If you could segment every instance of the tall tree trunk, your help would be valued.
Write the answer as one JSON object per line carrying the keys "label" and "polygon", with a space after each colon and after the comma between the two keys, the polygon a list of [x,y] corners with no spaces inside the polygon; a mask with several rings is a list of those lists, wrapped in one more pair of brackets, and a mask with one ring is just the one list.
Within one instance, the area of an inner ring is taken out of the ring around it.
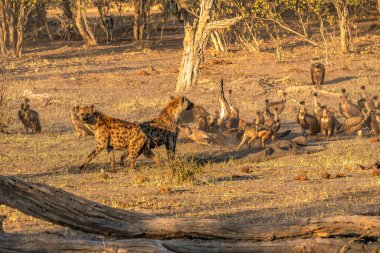
{"label": "tall tree trunk", "polygon": [[38,18],[41,19],[44,27],[48,36],[49,40],[53,40],[53,36],[49,28],[48,23],[47,16],[46,7],[45,3],[40,0],[37,7]]}
{"label": "tall tree trunk", "polygon": [[138,40],[139,36],[139,8],[138,8],[140,0],[133,0],[134,14],[134,20],[133,31],[133,35],[135,40]]}
{"label": "tall tree trunk", "polygon": [[21,53],[23,41],[24,29],[26,22],[28,16],[30,11],[30,3],[26,0],[0,0],[1,16],[1,23],[2,23],[0,35],[0,46],[2,53],[10,52],[17,57],[21,57]]}
{"label": "tall tree trunk", "polygon": [[4,29],[0,28],[0,48],[2,55],[5,55],[6,53],[6,48],[4,42],[4,37],[3,30]]}
{"label": "tall tree trunk", "polygon": [[177,81],[176,90],[178,92],[182,91],[187,90],[193,85],[197,83],[199,72],[199,67],[200,63],[203,58],[204,46],[208,38],[209,34],[206,30],[208,24],[211,17],[211,12],[214,1],[212,0],[202,0],[200,8],[199,23],[198,21],[198,25],[195,21],[192,27],[188,22],[185,27],[185,37],[183,41],[183,45],[184,49],[179,74]]}
{"label": "tall tree trunk", "polygon": [[10,48],[12,53],[14,53],[15,45],[15,12],[11,10],[15,10],[16,6],[15,7],[14,1],[11,5],[11,6],[8,5],[7,13],[8,21],[9,40],[8,41],[9,48]]}
{"label": "tall tree trunk", "polygon": [[7,43],[7,26],[6,28],[7,20],[7,10],[8,0],[0,0],[1,8],[1,22],[2,36],[1,38],[5,47]]}
{"label": "tall tree trunk", "polygon": [[[87,34],[82,24],[82,17],[80,4],[80,0],[76,0],[77,4],[75,14],[75,24],[78,31],[83,40],[84,40],[85,44],[89,44],[89,39]],[[78,4],[79,1],[79,6]]]}
{"label": "tall tree trunk", "polygon": [[143,40],[143,36],[145,24],[145,12],[144,10],[145,0],[140,0],[139,9],[139,35],[138,40]]}
{"label": "tall tree trunk", "polygon": [[16,57],[21,58],[22,52],[22,47],[24,31],[24,26],[26,22],[25,21],[26,17],[25,12],[26,7],[25,4],[25,0],[21,0],[19,8],[19,11],[17,25],[17,39],[16,43],[15,52]]}
{"label": "tall tree trunk", "polygon": [[103,30],[104,31],[106,31],[106,29],[104,21],[104,17],[103,6],[101,5],[97,5],[98,12],[99,16],[101,22],[100,23]]}
{"label": "tall tree trunk", "polygon": [[72,4],[71,0],[62,0],[61,3],[62,8],[63,12],[63,16],[67,18],[66,19],[70,21],[70,23],[64,24],[66,31],[68,39],[69,40],[71,40],[72,35],[76,33],[75,32],[73,28],[73,26],[75,23],[75,21],[73,19],[74,15],[73,14],[72,8]]}
{"label": "tall tree trunk", "polygon": [[6,27],[7,13],[6,11],[7,7],[7,0],[0,0],[0,18],[1,22],[0,33],[0,49],[3,55],[7,53],[6,45],[7,31]]}
{"label": "tall tree trunk", "polygon": [[334,2],[334,4],[339,18],[340,38],[341,49],[343,53],[349,53],[349,46],[350,40],[349,36],[348,17],[349,13],[348,12],[348,5],[346,0],[338,0]]}
{"label": "tall tree trunk", "polygon": [[[97,42],[94,35],[90,29],[88,25],[87,19],[84,12],[82,8],[81,0],[76,0],[75,5],[76,10],[75,13],[75,24],[80,35],[84,41],[86,45],[97,45]],[[82,21],[85,25],[85,28],[82,23]]]}
{"label": "tall tree trunk", "polygon": [[239,21],[242,17],[210,22],[211,16],[211,11],[213,6],[214,0],[202,0],[200,7],[199,22],[194,22],[193,26],[187,23],[185,27],[185,37],[183,41],[183,52],[181,64],[176,86],[176,91],[178,92],[186,90],[197,83],[198,79],[200,62],[204,60],[204,52],[210,33],[218,29],[224,29],[229,27]]}
{"label": "tall tree trunk", "polygon": [[95,36],[88,23],[86,10],[83,10],[82,14],[83,20],[84,23],[88,34],[90,38],[92,46],[93,45],[97,45],[97,41]]}
{"label": "tall tree trunk", "polygon": [[146,23],[146,16],[147,10],[149,7],[149,2],[146,0],[133,0],[134,12],[134,24],[133,29],[134,39],[137,40],[143,40],[143,36]]}

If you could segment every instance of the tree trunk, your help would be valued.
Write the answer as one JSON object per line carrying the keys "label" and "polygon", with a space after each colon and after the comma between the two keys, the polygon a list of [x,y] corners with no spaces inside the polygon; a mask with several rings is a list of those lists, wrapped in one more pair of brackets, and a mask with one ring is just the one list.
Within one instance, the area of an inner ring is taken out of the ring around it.
{"label": "tree trunk", "polygon": [[[38,0],[35,5],[35,8],[31,11],[29,20],[30,19],[32,21],[28,24],[32,26],[31,28],[35,30],[38,37],[38,38],[42,39],[46,38],[46,35],[47,33],[47,35],[50,40],[54,40],[51,32],[48,26],[48,23],[46,15],[46,9],[45,4],[42,0]],[[43,32],[42,34],[42,30],[46,30],[46,34],[44,34]]]}
{"label": "tree trunk", "polygon": [[85,8],[82,13],[83,21],[83,22],[85,25],[86,30],[89,36],[91,43],[91,45],[97,45],[97,41],[95,36],[90,27],[88,24],[87,15]]}
{"label": "tree trunk", "polygon": [[218,31],[214,31],[213,33],[215,34],[217,42],[218,42],[219,47],[222,52],[225,52],[226,51],[225,46],[223,41],[221,40],[220,35]]}
{"label": "tree trunk", "polygon": [[4,43],[4,35],[3,30],[4,29],[0,28],[0,48],[2,55],[5,55],[7,51]]}
{"label": "tree trunk", "polygon": [[[75,9],[76,7],[75,18],[75,24],[80,35],[84,41],[86,45],[97,45],[97,42],[95,37],[88,25],[87,19],[81,3],[81,0],[76,0]],[[83,27],[82,21],[85,25],[85,27]]]}
{"label": "tree trunk", "polygon": [[341,50],[343,53],[349,53],[349,46],[350,40],[349,36],[348,15],[349,15],[348,10],[348,5],[346,1],[347,0],[337,0],[334,4],[335,7],[339,18],[340,38]]}
{"label": "tree trunk", "polygon": [[200,63],[204,60],[204,50],[210,33],[217,29],[224,29],[234,24],[240,20],[240,17],[219,21],[214,21],[210,22],[211,12],[213,6],[214,0],[202,0],[200,7],[199,22],[194,22],[192,27],[188,22],[185,27],[185,36],[183,42],[183,52],[179,74],[177,79],[176,90],[178,92],[188,90],[192,86],[196,84],[198,80]]}
{"label": "tree trunk", "polygon": [[[9,36],[8,45],[12,53],[15,53],[15,28],[15,12],[11,10],[13,9],[14,11],[16,8],[14,2],[9,4],[8,5],[7,13],[8,21],[8,26]],[[12,6],[9,6],[10,5]]]}
{"label": "tree trunk", "polygon": [[272,241],[270,240],[321,237],[357,237],[364,234],[370,238],[376,239],[380,237],[380,217],[372,216],[345,216],[301,219],[277,224],[240,224],[209,219],[173,218],[161,218],[151,215],[113,208],[90,201],[59,189],[50,187],[39,183],[31,183],[23,181],[14,177],[0,176],[0,203],[17,209],[27,214],[61,225],[87,232],[118,238],[143,238],[166,239],[183,239],[187,238],[200,239]]}
{"label": "tree trunk", "polygon": [[142,41],[143,40],[143,36],[146,22],[146,13],[145,8],[146,0],[140,0],[139,13],[139,36],[138,40]]}
{"label": "tree trunk", "polygon": [[0,5],[1,17],[1,28],[3,32],[3,36],[2,39],[5,45],[6,43],[6,35],[7,31],[6,31],[7,13],[7,0],[0,0]]}
{"label": "tree trunk", "polygon": [[5,8],[6,10],[6,4],[5,0],[0,0],[0,18],[1,22],[0,33],[0,48],[2,55],[5,55],[7,51],[6,46],[6,36],[7,32],[6,27],[6,13]]}
{"label": "tree trunk", "polygon": [[39,19],[40,19],[43,21],[43,25],[45,29],[48,36],[49,40],[53,40],[53,36],[49,28],[48,24],[46,8],[45,3],[44,3],[40,0],[38,3],[38,7],[37,5],[38,11],[37,9]]}
{"label": "tree trunk", "polygon": [[105,33],[106,29],[104,21],[104,17],[103,6],[99,4],[100,5],[97,5],[98,12],[99,16],[101,22],[100,23],[102,28]]}
{"label": "tree trunk", "polygon": [[195,21],[192,27],[188,22],[185,27],[185,37],[183,41],[183,48],[184,48],[181,65],[177,81],[176,90],[178,92],[188,90],[191,86],[196,84],[198,80],[199,70],[200,63],[203,58],[204,46],[208,38],[210,31],[207,31],[206,29],[211,17],[211,11],[213,6],[214,0],[202,0],[200,7],[200,12],[198,24]]}
{"label": "tree trunk", "polygon": [[70,22],[64,24],[68,39],[69,40],[71,40],[72,35],[76,33],[75,32],[73,28],[73,26],[75,23],[74,19],[73,21],[74,14],[73,16],[72,5],[71,0],[63,0],[61,1],[61,5],[63,12],[63,16]]}
{"label": "tree trunk", "polygon": [[3,54],[10,52],[15,56],[19,58],[21,57],[22,46],[23,42],[24,29],[26,22],[30,9],[30,3],[27,2],[27,0],[0,0],[1,21],[0,42],[0,47]]}
{"label": "tree trunk", "polygon": [[215,34],[211,33],[210,36],[213,44],[216,51],[221,51],[220,47],[219,46],[218,42],[215,36]]}
{"label": "tree trunk", "polygon": [[24,26],[26,22],[25,21],[26,17],[25,12],[25,1],[23,0],[21,0],[20,5],[17,24],[17,39],[15,47],[15,53],[16,57],[21,58],[22,52],[22,47],[24,31]]}
{"label": "tree trunk", "polygon": [[137,40],[139,39],[139,8],[139,2],[142,0],[133,0],[134,12],[134,20],[133,31],[134,39]]}
{"label": "tree trunk", "polygon": [[137,40],[143,40],[143,36],[146,23],[146,14],[149,2],[146,0],[133,0],[134,12],[134,24],[133,29],[134,39]]}

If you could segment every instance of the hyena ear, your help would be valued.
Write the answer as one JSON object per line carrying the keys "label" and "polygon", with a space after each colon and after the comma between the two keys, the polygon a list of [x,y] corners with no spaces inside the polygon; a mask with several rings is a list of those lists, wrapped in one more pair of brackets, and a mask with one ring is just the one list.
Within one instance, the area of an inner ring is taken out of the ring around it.
{"label": "hyena ear", "polygon": [[92,112],[95,112],[95,106],[93,105],[90,106]]}
{"label": "hyena ear", "polygon": [[75,105],[77,106],[74,106],[72,110],[74,111],[72,112],[78,112],[80,109],[80,105]]}
{"label": "hyena ear", "polygon": [[185,103],[185,99],[186,99],[183,95],[181,98],[181,103]]}
{"label": "hyena ear", "polygon": [[175,97],[174,96],[170,94],[170,100],[173,100]]}

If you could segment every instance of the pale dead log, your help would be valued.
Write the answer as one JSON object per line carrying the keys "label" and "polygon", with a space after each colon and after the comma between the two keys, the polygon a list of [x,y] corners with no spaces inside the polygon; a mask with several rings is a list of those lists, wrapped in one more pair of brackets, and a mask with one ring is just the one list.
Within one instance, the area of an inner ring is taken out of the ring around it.
{"label": "pale dead log", "polygon": [[188,253],[196,253],[200,252],[207,253],[215,253],[213,252],[225,253],[242,252],[240,253],[257,252],[263,253],[300,252],[340,252],[343,248],[345,253],[356,252],[375,252],[379,249],[380,243],[372,243],[366,244],[358,242],[350,242],[349,239],[328,239],[314,238],[310,239],[282,240],[263,242],[235,241],[211,240],[160,240],[138,239],[121,240],[113,241],[109,240],[64,238],[53,235],[45,234],[30,235],[22,234],[4,234],[0,236],[0,251],[3,252],[146,252],[169,253],[177,252]]}
{"label": "pale dead log", "polygon": [[169,253],[173,252],[164,247],[162,242],[160,241],[144,239],[135,239],[114,241],[108,240],[100,240],[78,239],[64,238],[46,234],[35,235],[21,234],[0,234],[0,252],[12,252],[16,253],[21,252],[129,252],[158,253]]}
{"label": "pale dead log", "polygon": [[152,238],[159,239],[188,238],[211,239],[254,240],[258,241],[304,237],[338,237],[359,236],[365,233],[370,237],[380,238],[380,217],[364,216],[344,216],[320,218],[301,219],[277,224],[239,224],[209,219],[171,218],[164,218],[113,208],[90,201],[65,191],[41,184],[26,182],[14,177],[0,176],[0,203],[17,209],[26,214],[52,222],[56,224],[91,233],[119,238]]}

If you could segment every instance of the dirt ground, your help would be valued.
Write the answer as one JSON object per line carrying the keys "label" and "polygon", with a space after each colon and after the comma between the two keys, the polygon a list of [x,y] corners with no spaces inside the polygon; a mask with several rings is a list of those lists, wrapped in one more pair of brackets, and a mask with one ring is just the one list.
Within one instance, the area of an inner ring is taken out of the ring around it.
{"label": "dirt ground", "polygon": [[[166,217],[198,217],[243,222],[265,223],[297,219],[303,217],[316,217],[347,214],[379,214],[380,192],[380,177],[373,176],[371,170],[362,170],[358,165],[366,165],[379,160],[380,143],[369,142],[368,133],[363,138],[342,136],[334,137],[327,143],[324,151],[312,154],[294,155],[259,163],[253,163],[238,159],[229,162],[213,163],[197,167],[200,171],[193,182],[177,182],[165,164],[158,168],[150,161],[140,157],[136,172],[131,172],[118,165],[116,174],[108,174],[109,162],[105,152],[99,155],[82,174],[74,173],[94,147],[94,139],[79,139],[73,130],[69,117],[69,109],[76,104],[93,104],[106,114],[133,122],[142,122],[156,116],[168,102],[170,94],[174,94],[176,79],[181,58],[181,44],[182,34],[168,32],[162,40],[152,40],[148,48],[140,49],[130,41],[121,41],[86,49],[78,42],[54,42],[26,47],[24,59],[7,62],[7,69],[12,81],[8,90],[13,121],[6,134],[0,134],[0,174],[14,176],[30,181],[44,183],[114,207]],[[262,45],[263,51],[256,55],[238,50],[218,54],[208,49],[201,71],[199,84],[185,94],[190,100],[212,112],[218,108],[216,92],[220,78],[224,78],[227,89],[232,88],[234,105],[240,110],[241,118],[252,121],[254,112],[263,107],[266,96],[274,100],[278,98],[277,90],[310,83],[309,66],[313,57],[323,57],[323,51],[301,43],[289,43],[283,50],[284,62],[278,63],[270,44]],[[359,87],[365,84],[370,94],[380,94],[380,35],[372,34],[354,38],[356,52],[346,56],[340,54],[331,43],[324,89],[335,93],[346,87],[355,101],[359,96]],[[62,228],[25,215],[11,208],[0,206],[0,213],[8,216],[5,225],[5,231],[35,232]],[[291,129],[292,133],[288,138],[299,135],[301,131],[295,120],[299,101],[305,99],[308,108],[312,109],[312,97],[309,89],[289,93],[286,109],[281,115],[282,130]],[[43,130],[42,134],[25,136],[21,122],[17,119],[17,111],[24,96],[31,98],[31,108],[39,112]],[[179,161],[183,163],[185,156],[193,154],[227,154],[237,146],[236,140],[232,137],[226,145],[203,146],[181,139],[177,147]],[[259,77],[277,81],[272,90],[265,94],[257,81]],[[321,95],[321,102],[337,110],[339,98]],[[294,178],[304,172],[309,180],[301,182]],[[230,61],[231,64],[213,64],[214,59]],[[331,179],[321,179],[323,171],[332,174]],[[163,160],[166,154],[162,148],[157,152]],[[315,140],[314,144],[323,145],[323,140]],[[249,173],[243,172],[243,168],[249,168]],[[252,152],[258,152],[260,148],[253,148]],[[117,159],[122,154],[116,151]]]}

